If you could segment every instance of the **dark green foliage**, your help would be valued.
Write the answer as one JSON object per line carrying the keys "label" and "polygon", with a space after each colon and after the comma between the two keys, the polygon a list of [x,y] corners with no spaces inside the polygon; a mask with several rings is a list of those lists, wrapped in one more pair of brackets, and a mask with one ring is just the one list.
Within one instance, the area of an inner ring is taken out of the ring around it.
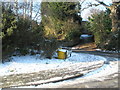
{"label": "dark green foliage", "polygon": [[118,39],[117,39],[118,41],[117,44],[118,42],[117,47],[120,52],[120,30],[118,30]]}
{"label": "dark green foliage", "polygon": [[2,52],[3,50],[2,55],[3,59],[4,59],[16,52],[20,52],[18,53],[24,55],[28,54],[30,49],[34,50],[35,49],[40,50],[37,48],[39,43],[40,43],[42,39],[43,41],[43,35],[42,26],[37,24],[37,22],[36,21],[32,21],[29,17],[25,19],[23,19],[23,18],[19,16],[19,18],[16,18],[15,14],[13,13],[11,9],[7,9],[4,5],[2,13],[2,24],[0,25],[2,29],[1,35],[2,41]]}
{"label": "dark green foliage", "polygon": [[[8,58],[8,56],[10,56],[14,54],[14,55],[18,54],[16,55],[24,55],[29,54],[33,55],[38,53],[39,55],[41,50],[45,53],[42,53],[43,56],[51,58],[54,52],[58,47],[59,46],[57,40],[55,39],[51,39],[53,38],[46,40],[43,34],[43,30],[42,27],[44,27],[40,24],[39,26],[37,22],[32,20],[29,18],[24,19],[20,17],[16,20],[15,16],[14,17],[14,13],[11,12],[9,12],[13,14],[9,14],[15,18],[11,20],[11,17],[3,17],[3,21],[5,19],[10,19],[10,22],[7,21],[2,23],[2,24],[6,26],[3,26],[3,32],[2,30],[3,36],[2,35],[3,43],[3,59]],[[8,34],[7,31],[8,28],[15,27],[11,25],[9,27],[9,23],[10,25],[15,19],[16,21],[14,25],[15,25],[16,28],[12,29],[12,33]],[[7,16],[8,12],[7,10],[4,14]],[[33,52],[36,50],[38,52]]]}
{"label": "dark green foliage", "polygon": [[81,25],[81,18],[78,14],[78,9],[77,11],[76,7],[78,4],[79,3],[67,2],[43,2],[41,8],[42,6],[42,11],[41,9],[42,15],[42,23],[44,27],[44,33],[47,38],[57,38],[58,40],[62,40],[67,39],[67,41],[69,37],[69,40],[73,39],[73,35],[71,35],[71,32],[75,32],[80,33],[81,31],[80,32],[81,28],[80,29]]}
{"label": "dark green foliage", "polygon": [[16,23],[17,25],[17,21],[16,18],[14,14],[10,8],[9,9],[4,7],[2,7],[2,24],[1,22],[0,28],[2,28],[2,33],[1,31],[0,36],[2,39],[2,48],[3,52],[2,55],[4,56],[9,55],[9,54],[14,52],[15,44],[14,46],[14,41],[12,39],[14,38],[13,34],[17,27]]}
{"label": "dark green foliage", "polygon": [[75,41],[76,38],[79,38],[79,36],[81,33],[81,18],[78,14],[78,9],[76,9],[76,7],[78,4],[79,3],[67,2],[43,2],[41,6],[42,20],[43,29],[45,38],[50,41],[45,41],[42,47],[43,47],[44,55],[47,57],[51,58],[51,57],[55,51],[59,46],[60,45],[62,44],[63,46],[63,40],[68,41]]}
{"label": "dark green foliage", "polygon": [[[15,15],[13,11],[15,10],[12,8],[7,8],[7,3],[5,4],[3,4],[2,16],[3,20],[1,25],[0,23],[0,27],[2,28],[2,32],[0,34],[1,39],[2,37],[3,42],[2,46],[3,52],[3,59],[9,56],[14,55],[23,55],[30,54],[32,55],[40,53],[40,51],[43,51],[42,55],[46,57],[51,58],[54,53],[56,50],[60,45],[61,40],[71,41],[76,39],[74,38],[79,38],[79,36],[81,33],[81,18],[78,14],[78,10],[79,11],[76,7],[78,4],[79,3],[61,2],[45,2],[47,3],[42,3],[41,9],[42,15],[42,21],[39,26],[38,22],[31,19],[27,14],[25,18],[23,18],[23,15],[18,14],[18,16]],[[10,4],[11,3],[8,3],[8,7]],[[34,51],[36,50],[37,52]]]}
{"label": "dark green foliage", "polygon": [[41,50],[45,53],[41,53],[43,54],[41,55],[51,59],[54,53],[54,51],[55,53],[58,48],[60,44],[57,40],[53,38],[53,39],[46,40],[42,43],[41,48],[42,46]]}
{"label": "dark green foliage", "polygon": [[103,11],[97,14],[93,14],[92,17],[89,18],[89,23],[88,21],[87,27],[91,32],[92,30],[92,34],[93,33],[95,38],[95,42],[99,48],[109,50],[117,50],[119,51],[120,50],[119,46],[120,48],[119,44],[120,46],[119,38],[120,40],[120,31],[118,26],[118,30],[116,31],[111,31],[112,27],[112,22],[110,18],[110,10],[108,10],[104,12]]}
{"label": "dark green foliage", "polygon": [[104,44],[105,49],[110,50],[116,51],[120,51],[120,39],[119,41],[120,37],[120,30],[118,30],[116,31],[111,33],[109,36],[108,41],[107,39],[105,46]]}
{"label": "dark green foliage", "polygon": [[15,36],[17,40],[16,43],[17,48],[19,48],[21,54],[24,54],[22,55],[29,53],[29,49],[35,50],[33,49],[40,50],[40,48],[38,48],[38,44],[42,43],[41,42],[42,39],[43,41],[43,35],[42,26],[37,24],[37,22],[33,21],[29,20],[31,19],[26,19],[20,18],[18,24],[17,25],[17,29],[15,33],[16,33]]}
{"label": "dark green foliage", "polygon": [[76,29],[74,31],[74,29],[67,33],[69,34],[66,35],[66,39],[69,41],[71,40],[75,40],[75,39],[80,37],[81,33],[79,29],[80,28]]}
{"label": "dark green foliage", "polygon": [[103,48],[105,42],[109,37],[110,32],[111,34],[111,28],[112,24],[111,26],[111,20],[109,16],[109,12],[107,11],[105,12],[101,11],[100,13],[94,14],[90,17],[89,16],[89,21],[87,25],[88,28],[91,32],[92,30],[93,35],[94,33],[95,38],[95,42],[99,48]]}

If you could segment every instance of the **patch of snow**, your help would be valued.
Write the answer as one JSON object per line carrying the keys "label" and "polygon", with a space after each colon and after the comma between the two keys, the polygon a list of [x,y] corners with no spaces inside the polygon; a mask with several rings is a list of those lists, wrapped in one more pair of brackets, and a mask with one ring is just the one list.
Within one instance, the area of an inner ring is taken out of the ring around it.
{"label": "patch of snow", "polygon": [[117,76],[115,75],[113,74],[117,74],[118,72],[118,62],[110,62],[110,64],[106,64],[102,67],[94,71],[87,74],[82,78],[86,79],[90,79],[95,80],[95,79],[101,81],[102,81],[107,77],[105,76],[111,75]]}
{"label": "patch of snow", "polygon": [[94,49],[97,51],[101,51],[101,49]]}
{"label": "patch of snow", "polygon": [[[98,49],[94,49],[97,51],[107,52],[114,53],[119,53],[120,51],[116,51],[118,50],[114,51],[104,50]],[[114,49],[115,49],[115,48],[114,47]]]}
{"label": "patch of snow", "polygon": [[119,53],[120,51],[116,51],[118,50],[114,51],[104,50],[101,51],[106,52],[115,53]]}
{"label": "patch of snow", "polygon": [[78,49],[76,47],[72,47],[71,49]]}
{"label": "patch of snow", "polygon": [[87,62],[98,61],[103,60],[101,61],[106,61],[106,58],[105,58],[101,56],[94,55],[81,53],[72,53],[72,56],[66,60],[78,62]]}
{"label": "patch of snow", "polygon": [[94,35],[82,34],[80,37],[80,39],[92,37]]}
{"label": "patch of snow", "polygon": [[68,58],[63,60],[62,59],[58,59],[52,58],[54,59],[48,59],[40,58],[40,55],[39,54],[35,55],[18,56],[14,56],[10,57],[12,58],[11,62],[7,62],[3,64],[0,64],[0,76],[15,74],[26,73],[38,72],[39,71],[51,69],[63,68],[67,67],[76,63],[85,62],[86,62],[86,66],[89,62],[98,61],[106,61],[106,59],[105,58],[100,56],[87,54],[79,53],[72,53],[71,57]]}
{"label": "patch of snow", "polygon": [[58,51],[64,52],[68,51],[65,49],[58,49]]}

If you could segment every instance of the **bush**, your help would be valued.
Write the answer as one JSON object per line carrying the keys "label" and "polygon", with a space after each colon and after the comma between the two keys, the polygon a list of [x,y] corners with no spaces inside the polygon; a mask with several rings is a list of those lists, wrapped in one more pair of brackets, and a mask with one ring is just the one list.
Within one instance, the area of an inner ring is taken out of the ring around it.
{"label": "bush", "polygon": [[81,33],[80,30],[72,30],[69,32],[68,33],[66,36],[66,39],[70,41],[72,40],[76,40],[75,39],[80,37]]}
{"label": "bush", "polygon": [[55,39],[47,39],[49,40],[45,40],[43,44],[42,42],[41,49],[43,51],[42,56],[46,56],[44,57],[49,58],[51,59],[54,54],[54,53],[58,48],[60,45],[59,41],[58,41]]}
{"label": "bush", "polygon": [[89,21],[87,25],[88,29],[89,30],[94,34],[95,40],[96,45],[100,48],[106,48],[104,46],[105,42],[111,37],[109,37],[112,32],[111,33],[111,29],[112,25],[111,20],[109,16],[109,14],[110,14],[108,10],[104,12],[102,11],[98,13],[93,14],[90,18],[89,16]]}
{"label": "bush", "polygon": [[109,36],[111,37],[109,38],[108,39],[104,45],[104,48],[108,50],[110,50],[117,51],[115,50],[120,51],[120,39],[119,41],[120,37],[120,31],[118,30],[119,31],[115,31],[115,32],[110,34]]}

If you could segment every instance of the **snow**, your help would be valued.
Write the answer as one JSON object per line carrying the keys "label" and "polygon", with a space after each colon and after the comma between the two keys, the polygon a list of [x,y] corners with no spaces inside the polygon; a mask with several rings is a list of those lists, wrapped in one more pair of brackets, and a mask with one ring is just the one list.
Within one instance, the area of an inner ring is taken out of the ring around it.
{"label": "snow", "polygon": [[[3,63],[5,64],[0,64],[0,76],[15,74],[28,73],[37,72],[39,71],[52,69],[63,68],[67,67],[68,68],[70,69],[73,68],[68,66],[75,64],[76,66],[77,67],[77,64],[81,64],[80,67],[85,67],[86,65],[88,66],[92,64],[94,65],[96,63],[103,61],[107,61],[107,58],[105,57],[94,55],[82,53],[72,53],[71,57],[68,58],[63,60],[61,59],[54,59],[56,58],[51,59],[47,59],[41,58],[39,54],[35,55],[17,56],[13,56],[11,57],[11,61],[9,62]],[[118,64],[119,60],[117,60],[117,58],[112,59],[114,60],[107,63],[103,65],[103,66],[91,72],[90,72],[83,76],[78,78],[74,79],[67,80],[55,83],[52,83],[44,84],[36,86],[32,85],[33,86],[15,87],[18,88],[54,88],[52,87],[56,88],[59,87],[63,85],[67,85],[71,83],[82,83],[93,80],[97,80],[102,81],[109,75],[115,74],[112,76],[114,77],[118,72]],[[63,78],[61,77],[57,77],[46,80],[48,81],[51,81]],[[33,84],[35,83],[45,82],[47,82],[43,80],[44,81],[40,80],[42,81],[33,82],[29,82]],[[76,67],[76,71],[77,69]]]}
{"label": "snow", "polygon": [[114,51],[104,50],[101,51],[105,52],[114,53],[119,53],[120,51],[116,51],[118,50]]}
{"label": "snow", "polygon": [[0,76],[15,74],[28,73],[36,72],[44,70],[61,68],[67,67],[73,64],[82,62],[86,62],[86,66],[88,62],[99,61],[106,61],[106,58],[100,56],[87,54],[79,53],[72,53],[71,57],[68,58],[63,60],[62,59],[58,59],[52,58],[54,59],[48,59],[40,58],[40,55],[36,54],[38,55],[32,55],[34,56],[29,55],[23,56],[12,56],[11,58],[11,62],[7,62],[3,64],[0,64]]}
{"label": "snow", "polygon": [[80,39],[84,38],[88,38],[93,36],[94,35],[82,34],[80,37]]}
{"label": "snow", "polygon": [[62,79],[62,77],[56,77],[46,80],[42,80],[34,82],[30,82],[26,84],[33,84],[31,85],[39,83],[44,83],[56,80]]}
{"label": "snow", "polygon": [[94,49],[97,51],[103,51],[100,49]]}
{"label": "snow", "polygon": [[68,51],[65,49],[58,49],[58,51],[64,52]]}
{"label": "snow", "polygon": [[[53,83],[44,84],[36,86],[32,85],[33,86],[28,86],[14,87],[17,88],[57,88],[61,87],[65,85],[72,85],[76,83],[83,83],[92,81],[97,80],[102,81],[106,78],[108,78],[108,75],[112,75],[113,77],[117,75],[117,74],[114,73],[118,73],[118,61],[114,61],[116,62],[110,62],[110,64],[106,64],[102,67],[94,71],[89,73],[82,77],[74,79],[66,80],[61,82]],[[59,78],[61,77],[56,77]],[[55,79],[54,77],[53,80]]]}
{"label": "snow", "polygon": [[87,77],[93,78],[98,77],[105,76],[115,73],[119,72],[118,71],[118,61],[115,65],[113,62],[110,62],[110,64],[105,64],[100,68],[99,68],[96,70],[92,72],[91,72],[84,76],[85,77],[86,77],[89,78]]}
{"label": "snow", "polygon": [[[7,62],[3,64],[0,64],[0,76],[8,75],[12,74],[25,73],[37,72],[43,70],[54,69],[68,67],[73,64],[77,64],[81,63],[81,67],[85,67],[86,65],[88,66],[95,63],[97,60],[97,62],[102,61],[106,61],[107,58],[105,58],[101,56],[94,55],[81,53],[72,53],[71,57],[64,60],[58,59],[52,58],[54,59],[48,59],[40,58],[40,55],[36,55],[30,56],[31,55],[21,56],[12,56],[11,59],[12,59],[11,62]],[[67,85],[71,83],[83,83],[88,81],[95,80],[103,81],[106,78],[104,77],[110,75],[114,74],[113,78],[114,77],[118,71],[118,61],[110,61],[109,64],[105,64],[101,67],[96,70],[93,71],[88,73],[82,77],[74,79],[66,80],[61,82],[53,83],[44,84],[36,86],[33,85],[31,86],[15,87],[18,88],[54,88],[52,87],[56,88],[59,87],[63,85]],[[63,78],[61,77],[57,77],[47,80],[47,81],[51,81]],[[46,82],[46,81],[42,80],[40,81],[34,82],[29,82],[33,84],[35,83]],[[115,58],[114,58],[115,60],[117,59]],[[77,71],[77,68],[76,69]]]}
{"label": "snow", "polygon": [[104,50],[100,49],[96,49],[94,50],[103,52],[114,53],[119,53],[120,51],[116,50],[116,51]]}

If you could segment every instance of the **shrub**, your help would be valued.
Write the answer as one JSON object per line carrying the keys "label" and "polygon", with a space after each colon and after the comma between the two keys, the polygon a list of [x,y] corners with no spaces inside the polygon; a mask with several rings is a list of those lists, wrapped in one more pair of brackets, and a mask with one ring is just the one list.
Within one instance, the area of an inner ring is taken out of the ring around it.
{"label": "shrub", "polygon": [[89,21],[87,25],[88,29],[89,30],[94,34],[95,40],[96,45],[100,48],[104,48],[104,45],[107,39],[108,41],[109,37],[110,33],[111,35],[111,27],[112,25],[111,20],[109,16],[109,12],[107,11],[103,12],[102,10],[101,12],[93,14],[90,18],[89,16]]}

